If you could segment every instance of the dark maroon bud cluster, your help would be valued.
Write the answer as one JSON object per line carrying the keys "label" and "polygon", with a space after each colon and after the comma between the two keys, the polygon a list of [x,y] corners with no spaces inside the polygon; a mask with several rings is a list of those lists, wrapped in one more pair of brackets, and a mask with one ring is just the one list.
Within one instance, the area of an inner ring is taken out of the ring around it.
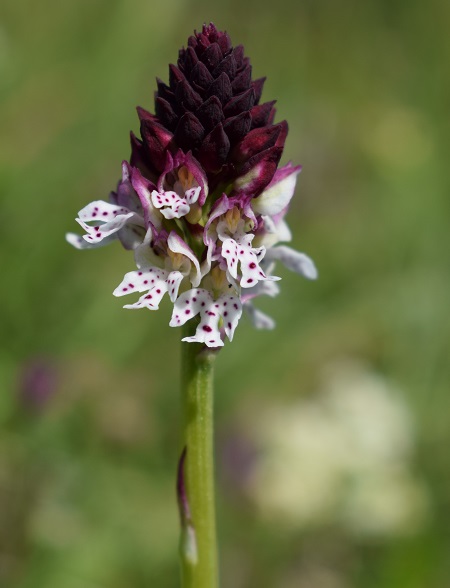
{"label": "dark maroon bud cluster", "polygon": [[[155,115],[138,107],[141,140],[131,135],[132,152],[130,165],[137,166],[148,179],[152,180],[164,170],[167,150],[174,155],[181,148],[185,153],[191,152],[205,170],[211,192],[219,185],[224,186],[229,185],[238,192],[244,192],[251,197],[257,196],[272,180],[282,153],[287,132],[286,120],[274,125],[275,101],[260,103],[265,78],[252,80],[252,68],[242,45],[232,46],[229,35],[212,25],[204,25],[200,33],[196,33],[188,39],[187,47],[180,50],[177,65],[169,65],[169,85],[158,79],[155,97]],[[245,181],[248,173],[251,177],[251,182]]]}

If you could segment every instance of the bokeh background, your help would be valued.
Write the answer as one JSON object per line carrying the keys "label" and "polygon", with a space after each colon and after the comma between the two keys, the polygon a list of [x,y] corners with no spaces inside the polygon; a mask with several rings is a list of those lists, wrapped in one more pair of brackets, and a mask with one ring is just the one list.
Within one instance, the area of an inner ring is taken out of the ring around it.
{"label": "bokeh background", "polygon": [[178,527],[173,480],[180,447],[178,387],[179,331],[168,328],[169,304],[157,313],[123,311],[111,293],[130,266],[130,255],[118,246],[79,253],[64,242],[64,232],[76,230],[75,213],[89,201],[107,197],[120,175],[120,161],[129,157],[128,131],[138,129],[136,104],[152,109],[155,75],[167,80],[167,66],[194,28],[211,20],[246,47],[256,77],[267,76],[263,99],[278,99],[278,121],[285,117],[291,125],[284,158],[304,165],[288,220],[294,232],[293,245],[314,257],[321,277],[312,284],[284,271],[281,296],[260,303],[278,322],[276,331],[257,333],[243,320],[232,343],[224,348],[217,363],[216,409],[219,530],[223,588],[443,588],[450,585],[450,425],[449,202],[450,4],[441,0],[287,0],[269,1],[143,0],[3,0],[0,7],[1,362],[0,366],[0,586],[7,588],[170,588],[178,586]]}

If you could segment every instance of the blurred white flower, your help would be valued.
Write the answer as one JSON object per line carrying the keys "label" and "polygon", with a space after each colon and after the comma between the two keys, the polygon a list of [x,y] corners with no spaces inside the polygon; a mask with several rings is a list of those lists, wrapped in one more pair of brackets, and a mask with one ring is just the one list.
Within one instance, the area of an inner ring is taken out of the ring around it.
{"label": "blurred white flower", "polygon": [[428,500],[423,483],[412,471],[412,458],[414,446],[414,432],[411,415],[401,396],[388,381],[359,364],[345,361],[331,366],[325,371],[322,389],[311,398],[286,406],[271,406],[258,421],[252,434],[255,442],[263,450],[254,467],[249,486],[251,493],[263,516],[297,527],[327,523],[341,524],[351,532],[359,534],[401,534],[411,532],[423,523],[427,513]]}

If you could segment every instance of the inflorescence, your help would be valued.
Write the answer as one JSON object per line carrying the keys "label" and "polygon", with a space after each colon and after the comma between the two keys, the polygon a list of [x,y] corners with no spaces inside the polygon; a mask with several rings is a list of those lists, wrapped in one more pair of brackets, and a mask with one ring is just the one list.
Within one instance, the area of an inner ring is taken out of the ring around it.
{"label": "inflorescence", "polygon": [[225,335],[231,340],[243,310],[247,312],[256,328],[274,328],[273,320],[253,306],[253,299],[261,295],[277,296],[279,278],[272,274],[276,261],[309,279],[316,279],[317,272],[312,259],[280,243],[291,240],[291,234],[284,220],[301,167],[289,164],[278,168],[288,129],[286,121],[274,124],[274,101],[259,104],[265,78],[252,80],[252,68],[242,46],[232,47],[229,36],[211,24],[189,38],[187,48],[180,50],[177,65],[169,65],[169,85],[158,79],[154,115],[138,106],[141,140],[131,133],[131,158],[122,164],[122,177],[115,192],[110,193],[110,202],[94,201],[80,211],[76,220],[86,232],[82,237],[69,232],[66,239],[78,249],[97,248],[118,239],[126,249],[133,250],[137,269],[127,273],[114,292],[115,297],[138,293],[140,299],[124,308],[157,310],[165,293],[174,305],[170,326],[180,326],[198,316],[195,334],[182,341],[205,343],[208,347],[221,347]]}

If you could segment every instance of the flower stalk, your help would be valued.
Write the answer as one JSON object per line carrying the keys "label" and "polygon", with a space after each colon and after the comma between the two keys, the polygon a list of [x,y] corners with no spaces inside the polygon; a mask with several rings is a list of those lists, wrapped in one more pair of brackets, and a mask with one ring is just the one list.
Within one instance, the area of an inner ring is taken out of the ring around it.
{"label": "flower stalk", "polygon": [[177,485],[181,523],[180,551],[182,584],[182,588],[218,588],[218,573],[215,510],[214,471],[213,383],[213,370],[216,353],[202,345],[182,343],[181,401],[183,420],[183,437],[184,449],[180,460]]}

